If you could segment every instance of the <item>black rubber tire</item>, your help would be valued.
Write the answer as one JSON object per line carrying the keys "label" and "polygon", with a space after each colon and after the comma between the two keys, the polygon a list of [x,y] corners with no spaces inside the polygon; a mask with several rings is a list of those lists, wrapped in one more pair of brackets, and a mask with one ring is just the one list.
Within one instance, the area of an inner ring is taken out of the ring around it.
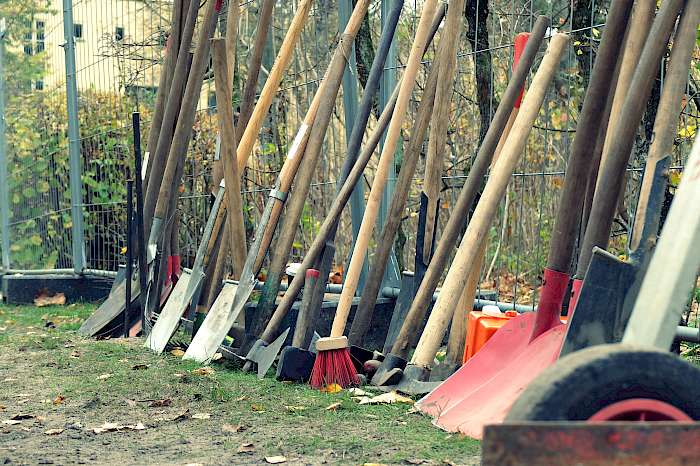
{"label": "black rubber tire", "polygon": [[516,400],[506,417],[506,421],[578,421],[587,420],[603,408],[613,403],[633,398],[647,398],[665,402],[679,409],[695,420],[700,420],[700,398],[696,393],[700,385],[700,369],[690,364],[671,353],[616,344],[594,346],[571,354],[560,360],[537,377]]}

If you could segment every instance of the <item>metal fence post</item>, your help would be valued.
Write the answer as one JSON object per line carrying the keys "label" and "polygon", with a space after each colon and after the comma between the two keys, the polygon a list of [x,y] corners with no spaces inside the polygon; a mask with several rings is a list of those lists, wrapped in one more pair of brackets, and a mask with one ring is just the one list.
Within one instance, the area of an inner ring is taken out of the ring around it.
{"label": "metal fence post", "polygon": [[9,212],[9,186],[6,138],[5,103],[5,78],[4,63],[5,41],[5,19],[0,17],[0,237],[0,248],[2,251],[1,263],[2,269],[7,270],[10,268],[10,249]]}
{"label": "metal fence post", "polygon": [[82,172],[81,161],[78,110],[77,75],[76,70],[74,30],[72,0],[63,0],[64,46],[66,74],[66,91],[68,123],[70,182],[72,228],[72,250],[73,268],[76,273],[82,273],[85,267],[84,221],[83,217],[82,186],[81,176]]}
{"label": "metal fence post", "polygon": [[[352,50],[348,58],[348,65],[345,69],[343,77],[343,100],[345,127],[346,140],[350,138],[357,113],[358,103],[358,91],[357,70],[355,50],[355,46],[353,42]],[[364,213],[364,184],[358,183],[350,198],[353,240],[353,246],[358,235]],[[340,0],[339,5],[339,30],[343,30],[350,17],[352,8],[352,0]],[[366,282],[368,271],[368,262],[365,258],[357,289],[356,294],[361,294]],[[353,250],[351,250],[346,262],[348,263]]]}
{"label": "metal fence post", "polygon": [[[380,109],[384,108],[392,93],[397,83],[397,64],[396,41],[394,37],[386,59],[379,90],[379,105]],[[378,215],[378,228],[380,232],[383,228],[393,195],[396,178],[396,164],[394,163],[391,168]],[[384,277],[384,282],[382,286],[400,286],[401,280],[401,275],[393,248],[389,260]],[[381,23],[383,29],[385,20],[391,9],[394,0],[381,0]],[[402,151],[400,141],[395,154],[396,158]],[[384,141],[384,135],[381,142],[383,147]]]}

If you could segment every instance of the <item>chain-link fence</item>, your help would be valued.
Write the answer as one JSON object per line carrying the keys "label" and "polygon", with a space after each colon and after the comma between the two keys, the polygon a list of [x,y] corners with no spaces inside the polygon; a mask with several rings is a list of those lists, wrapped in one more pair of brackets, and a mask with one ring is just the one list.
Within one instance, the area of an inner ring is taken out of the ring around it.
{"label": "chain-link fence", "polygon": [[[553,26],[571,34],[570,43],[490,233],[490,240],[481,285],[498,291],[501,299],[533,304],[543,268],[571,141],[610,2],[565,0],[469,0],[464,15],[463,35],[460,46],[441,191],[440,226],[446,221],[510,75],[515,34],[529,30],[539,14],[547,15]],[[142,114],[144,132],[148,128],[168,32],[172,0],[72,0],[73,24],[69,34],[75,45],[81,184],[79,207],[84,216],[81,240],[85,250],[85,269],[115,272],[125,245],[125,180],[133,173],[130,113],[137,110]],[[27,22],[7,25],[24,29],[6,39],[6,49],[35,63],[29,80],[3,75],[6,86],[8,225],[9,262],[3,268],[29,270],[74,268],[74,228],[69,177],[70,158],[68,128],[64,23],[66,1],[52,0],[50,9],[38,11]],[[250,237],[290,145],[315,92],[338,38],[341,5],[348,9],[351,0],[317,0],[313,8],[279,92],[275,98],[243,178],[246,226]],[[211,203],[211,172],[216,149],[216,106],[212,72],[206,73],[180,193],[179,242],[183,264],[191,266]],[[308,198],[289,261],[301,259],[332,201],[351,121],[346,121],[343,94],[349,89],[341,89],[325,141],[323,156]],[[644,157],[652,136],[655,107],[663,82],[664,59],[629,167],[628,186],[616,217],[613,250],[623,253],[634,213]],[[361,94],[381,28],[382,10],[393,0],[375,0],[356,40],[355,66],[350,79]],[[382,94],[388,96],[408,56],[422,1],[406,0],[392,54],[385,67]],[[424,161],[421,157],[395,246],[397,269],[412,269]],[[697,125],[700,100],[695,85],[700,64],[695,53],[674,150],[674,167],[682,167]],[[260,1],[242,2],[235,76],[234,100],[240,97]],[[277,2],[264,56],[260,82],[264,82],[298,2]],[[404,141],[410,136],[414,116],[440,33],[427,53],[404,127]],[[348,211],[341,220],[336,267],[341,268],[352,247],[352,222]],[[362,183],[368,192],[377,159],[371,160]],[[369,126],[374,127],[383,99],[378,98]],[[395,173],[401,169],[402,150],[396,152]]]}

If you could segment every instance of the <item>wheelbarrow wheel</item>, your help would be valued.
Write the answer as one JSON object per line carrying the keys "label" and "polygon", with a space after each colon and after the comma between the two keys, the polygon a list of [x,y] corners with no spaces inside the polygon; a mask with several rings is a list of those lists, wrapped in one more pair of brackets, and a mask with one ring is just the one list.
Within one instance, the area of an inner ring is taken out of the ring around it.
{"label": "wheelbarrow wheel", "polygon": [[700,387],[700,370],[673,354],[652,349],[631,347],[618,344],[591,347],[565,356],[535,379],[516,400],[506,417],[508,421],[688,421],[700,419],[700,402],[692,387]]}

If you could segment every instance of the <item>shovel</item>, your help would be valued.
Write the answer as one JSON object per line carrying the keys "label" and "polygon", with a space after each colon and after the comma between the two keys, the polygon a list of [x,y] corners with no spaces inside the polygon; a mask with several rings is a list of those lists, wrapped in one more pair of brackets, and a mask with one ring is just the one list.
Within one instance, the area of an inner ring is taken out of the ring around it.
{"label": "shovel", "polygon": [[579,200],[585,188],[585,180],[577,170],[586,171],[590,140],[599,133],[597,117],[606,102],[611,89],[611,75],[616,66],[631,7],[629,3],[618,0],[611,7],[580,117],[567,168],[558,215],[552,235],[548,265],[545,271],[545,281],[538,308],[547,318],[537,317],[529,313],[522,314],[511,320],[498,330],[483,348],[470,359],[454,374],[428,395],[422,399],[419,406],[423,412],[439,419],[446,411],[479,386],[501,372],[512,356],[526,350],[537,321],[543,321],[552,326],[553,314],[558,320],[568,280],[568,269],[572,253],[571,249],[576,235],[575,227],[579,211],[572,207],[580,204]]}
{"label": "shovel", "polygon": [[[301,156],[300,146],[306,143],[308,123],[307,119],[295,138],[275,189],[270,194],[270,200],[266,206],[256,232],[255,240],[252,244],[245,262],[234,301],[231,308],[222,315],[213,315],[210,310],[186,353],[185,358],[204,362],[211,358],[244,307],[255,284],[257,273],[261,265],[265,250],[262,245],[270,242],[275,224],[269,221],[274,211],[281,211],[281,204],[286,198],[286,191],[281,191],[281,182],[287,183],[289,187],[299,165],[294,154]],[[312,0],[304,0],[299,5],[262,92],[243,134],[237,148],[237,158],[239,171],[244,168],[276,91],[279,86],[285,69],[291,61],[293,49],[302,31],[312,4]],[[309,112],[316,116],[313,107],[319,103],[315,97]]]}
{"label": "shovel", "polygon": [[535,24],[518,66],[513,74],[499,105],[472,167],[469,175],[443,231],[425,276],[422,281],[418,292],[423,291],[421,295],[417,294],[410,308],[403,319],[403,324],[390,351],[373,377],[372,384],[380,386],[396,384],[400,380],[401,370],[405,367],[410,345],[414,338],[432,300],[432,295],[442,274],[444,268],[467,218],[478,189],[481,185],[509,116],[532,65],[549,23],[546,17],[540,16]]}
{"label": "shovel", "polygon": [[[594,66],[590,84],[586,94],[572,150],[562,195],[562,199],[570,199],[574,204],[567,205],[561,201],[559,215],[553,234],[552,245],[553,249],[557,235],[564,235],[569,238],[568,247],[561,247],[554,256],[558,262],[568,264],[563,270],[568,270],[569,259],[561,255],[571,254],[570,249],[575,233],[575,221],[578,216],[577,210],[570,206],[577,205],[581,190],[585,188],[585,178],[581,183],[581,176],[569,173],[577,167],[586,168],[586,158],[591,138],[598,134],[598,122],[596,118],[606,103],[612,75],[616,65],[630,10],[632,4],[617,0],[612,6]],[[483,380],[477,371],[473,372],[468,367],[480,367],[478,359],[490,357],[483,354],[485,347],[475,355],[476,361],[471,360],[444,382],[426,398],[425,411],[435,417],[438,413],[431,408],[456,402],[463,394],[460,387],[463,380],[472,378]],[[564,273],[555,273],[554,278],[559,280],[549,280],[552,274],[545,272],[545,284],[538,308],[538,313],[544,313],[547,317],[546,321],[551,323],[550,315],[554,312],[558,317],[566,286],[568,282],[568,275]],[[386,374],[381,382],[391,381],[398,382],[402,375],[398,368]],[[523,324],[533,324],[528,330],[531,335],[535,321],[528,317],[520,316],[512,320],[524,319]],[[414,369],[422,379],[427,379],[429,375],[427,368]],[[527,44],[521,60],[525,59],[528,50],[536,36],[534,31]],[[512,345],[525,348],[527,342],[517,342],[513,340]],[[547,311],[547,288],[551,297],[549,301],[554,302]],[[528,332],[518,332],[519,337]],[[552,253],[548,264],[552,264]]]}
{"label": "shovel", "polygon": [[[271,341],[278,333],[283,320],[294,303],[297,296],[303,286],[303,279],[302,274],[316,263],[317,259],[327,245],[327,239],[335,229],[337,221],[361,177],[366,166],[369,161],[392,117],[400,85],[399,81],[382,112],[373,131],[368,138],[357,161],[353,167],[345,183],[334,200],[324,221],[318,231],[314,240],[297,270],[297,274],[293,279],[260,338],[264,342]],[[445,9],[441,6],[433,19],[430,35],[431,39],[437,30],[444,15]]]}
{"label": "shovel", "polygon": [[[424,190],[421,194],[421,204],[416,245],[416,276],[425,269],[420,265],[428,263],[434,243],[434,231],[437,225],[437,211],[442,163],[442,150],[436,150],[442,145],[434,140],[440,132],[446,135],[449,118],[449,103],[452,90],[457,42],[461,34],[461,24],[463,1],[458,1],[448,12],[445,28],[421,98],[410,139],[405,151],[400,172],[396,182],[387,218],[373,257],[369,275],[349,331],[348,337],[352,358],[361,364],[374,356],[372,352],[360,347],[370,324],[396,233],[400,225],[409,193],[414,183],[413,177],[419,157],[422,151],[425,134],[432,117],[435,117],[431,131],[424,186]],[[432,224],[425,237],[427,222]],[[430,195],[435,202],[429,202]],[[429,206],[432,214],[428,215]],[[432,239],[423,241],[424,237]]]}
{"label": "shovel", "polygon": [[[357,163],[363,137],[368,120],[371,113],[375,95],[384,69],[384,64],[393,39],[404,1],[397,1],[392,4],[392,8],[384,25],[375,56],[348,142],[347,153],[338,182],[338,193],[341,191],[353,168]],[[308,347],[309,336],[318,317],[325,292],[325,281],[306,276],[304,297],[308,301],[300,307],[305,310],[302,317],[298,318],[292,346],[285,348],[278,364],[277,378],[299,381],[308,381],[315,356],[304,348]],[[279,349],[275,349],[276,343],[283,337],[279,336],[270,346],[261,337],[254,346],[255,351],[250,351],[246,358],[257,364],[258,374],[265,374],[274,360]],[[335,252],[334,239],[338,223],[335,216],[336,222],[327,236],[320,260],[318,275],[326,277],[331,268]],[[306,343],[302,346],[295,345],[294,341]],[[270,365],[265,364],[269,361]]]}
{"label": "shovel", "polygon": [[[476,438],[480,437],[482,428],[485,423],[500,422],[511,403],[533,378],[554,362],[558,354],[566,329],[565,325],[557,325],[545,331],[530,341],[527,347],[513,360],[500,363],[500,372],[487,374],[483,379],[479,374],[469,370],[473,360],[478,362],[487,348],[491,348],[491,341],[459,371],[442,385],[450,383],[453,388],[452,393],[456,393],[459,383],[469,379],[474,379],[481,382],[480,386],[470,391],[461,391],[460,395],[443,396],[441,400],[433,395],[419,402],[419,409],[426,409],[436,417],[435,423],[446,430],[458,430]],[[677,13],[677,11],[670,13],[662,7],[649,37],[665,37],[657,29],[664,19],[664,15]],[[665,44],[658,46],[659,41],[650,39],[644,48],[642,64],[655,47],[665,48]],[[643,95],[640,83],[640,66],[634,80],[637,84],[630,87],[630,95]],[[504,328],[518,324],[521,316],[510,321]],[[527,361],[539,361],[540,365],[531,364]],[[485,398],[490,391],[490,399]],[[522,367],[526,367],[527,371],[523,372]],[[588,324],[595,325],[595,321]]]}

